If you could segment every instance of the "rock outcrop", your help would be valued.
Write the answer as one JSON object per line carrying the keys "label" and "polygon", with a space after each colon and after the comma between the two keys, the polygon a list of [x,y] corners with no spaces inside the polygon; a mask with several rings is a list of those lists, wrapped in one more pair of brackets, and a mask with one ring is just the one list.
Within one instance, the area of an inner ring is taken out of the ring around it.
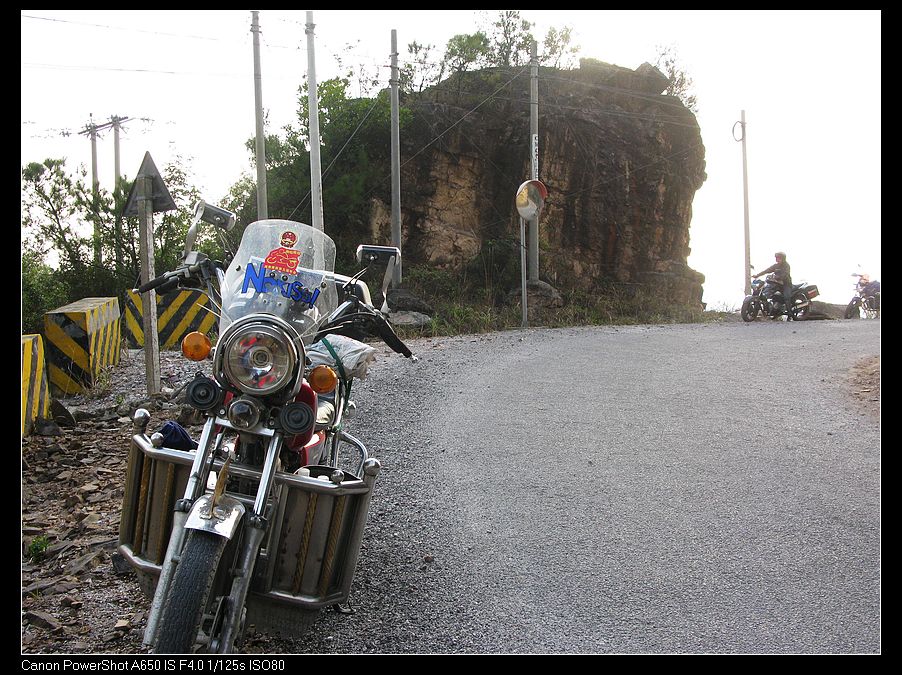
{"label": "rock outcrop", "polygon": [[[540,277],[555,287],[606,281],[654,291],[679,304],[696,305],[701,301],[703,275],[687,267],[693,197],[706,178],[704,148],[695,115],[675,97],[662,94],[668,79],[648,63],[634,70],[584,59],[578,70],[539,69],[539,177],[548,187],[549,195],[540,219]],[[402,130],[402,232],[405,261],[462,271],[500,242],[519,243],[519,222],[514,206],[514,193],[530,171],[529,96],[529,68],[483,71],[453,76],[423,96],[401,102],[414,111],[414,123]],[[374,234],[388,238],[390,207],[378,198],[372,203],[371,226]]]}

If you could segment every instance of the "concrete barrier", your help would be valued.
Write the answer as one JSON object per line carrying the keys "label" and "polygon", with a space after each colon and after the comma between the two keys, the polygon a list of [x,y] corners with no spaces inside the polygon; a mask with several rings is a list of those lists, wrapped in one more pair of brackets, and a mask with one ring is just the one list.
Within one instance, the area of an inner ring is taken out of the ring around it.
{"label": "concrete barrier", "polygon": [[[197,290],[181,290],[157,296],[157,330],[159,338],[159,344],[162,349],[169,349],[179,344],[185,335],[193,331],[198,331],[206,334],[216,326],[218,317],[209,310],[213,308],[207,293]],[[128,342],[131,348],[144,347],[143,312],[142,295],[129,290],[126,300],[124,318]]]}
{"label": "concrete barrier", "polygon": [[50,409],[49,378],[48,380],[42,336],[32,335],[21,335],[22,347],[22,437],[30,434],[34,421],[38,418],[48,418]]}
{"label": "concrete barrier", "polygon": [[53,390],[63,395],[80,393],[94,386],[98,382],[98,377],[105,368],[119,363],[121,347],[120,315],[118,298],[88,298],[80,300],[45,314],[44,340],[47,355],[49,380]]}

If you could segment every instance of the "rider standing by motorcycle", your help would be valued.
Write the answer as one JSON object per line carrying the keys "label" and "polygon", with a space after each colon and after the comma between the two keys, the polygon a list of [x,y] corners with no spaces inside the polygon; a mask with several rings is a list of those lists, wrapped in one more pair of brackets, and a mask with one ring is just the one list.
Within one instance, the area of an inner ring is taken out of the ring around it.
{"label": "rider standing by motorcycle", "polygon": [[783,287],[784,308],[784,312],[787,316],[787,320],[793,320],[791,309],[792,303],[792,283],[789,262],[788,264],[785,252],[775,252],[775,264],[753,276],[754,279],[767,274],[774,273],[777,284],[782,283]]}

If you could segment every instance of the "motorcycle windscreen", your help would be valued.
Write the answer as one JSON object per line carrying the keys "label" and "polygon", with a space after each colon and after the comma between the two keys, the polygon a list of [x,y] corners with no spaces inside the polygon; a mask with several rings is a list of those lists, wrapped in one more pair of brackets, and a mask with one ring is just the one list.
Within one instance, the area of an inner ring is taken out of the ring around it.
{"label": "motorcycle windscreen", "polygon": [[222,287],[222,303],[223,311],[220,321],[220,334],[232,322],[249,314],[264,313],[275,315],[289,322],[306,339],[312,338],[318,326],[337,306],[337,290],[333,278],[336,250],[334,242],[322,232],[305,224],[284,220],[265,220],[252,223],[245,230],[238,252],[226,272]]}

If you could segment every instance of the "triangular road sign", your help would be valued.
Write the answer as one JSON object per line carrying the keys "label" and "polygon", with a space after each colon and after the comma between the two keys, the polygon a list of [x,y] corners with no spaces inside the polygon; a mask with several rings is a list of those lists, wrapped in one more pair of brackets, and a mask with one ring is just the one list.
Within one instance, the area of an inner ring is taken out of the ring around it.
{"label": "triangular road sign", "polygon": [[152,201],[154,213],[172,210],[177,208],[164,182],[162,177],[154,163],[149,152],[146,152],[135,181],[133,183],[123,211],[123,216],[140,216],[137,189],[138,179],[150,177],[153,181],[153,188]]}

